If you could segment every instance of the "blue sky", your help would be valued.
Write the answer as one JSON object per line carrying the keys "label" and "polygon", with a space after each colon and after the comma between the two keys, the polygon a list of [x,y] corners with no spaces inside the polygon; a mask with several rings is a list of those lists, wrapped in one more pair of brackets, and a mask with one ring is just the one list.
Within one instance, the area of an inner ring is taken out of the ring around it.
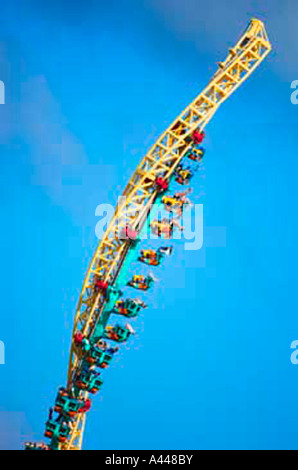
{"label": "blue sky", "polygon": [[103,393],[94,400],[85,435],[85,449],[195,449],[286,448],[297,449],[297,427],[298,411],[295,395],[298,383],[298,370],[290,361],[290,343],[298,338],[297,299],[296,203],[298,106],[290,104],[290,83],[298,78],[296,21],[298,10],[296,1],[235,1],[165,0],[85,2],[12,0],[1,6],[0,78],[6,85],[6,104],[0,107],[2,246],[2,300],[0,338],[6,345],[6,364],[0,368],[0,449],[20,449],[24,440],[41,440],[49,406],[53,404],[57,387],[65,382],[72,320],[83,278],[95,246],[95,207],[101,203],[114,203],[144,153],[175,116],[200,92],[245,27],[252,15],[264,19],[274,48],[268,60],[222,108],[207,128],[205,173],[195,184],[197,194],[203,185],[204,223],[205,243],[202,251],[188,252],[180,245],[157,274],[161,283],[148,298],[151,306],[135,324],[138,335],[126,346],[106,374]]}

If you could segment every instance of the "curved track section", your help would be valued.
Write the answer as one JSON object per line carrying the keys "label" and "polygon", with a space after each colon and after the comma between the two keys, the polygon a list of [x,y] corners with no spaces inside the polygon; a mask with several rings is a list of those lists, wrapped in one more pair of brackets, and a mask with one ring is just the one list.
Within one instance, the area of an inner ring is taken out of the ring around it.
{"label": "curved track section", "polygon": [[[193,136],[196,131],[202,135],[205,127],[212,118],[217,110],[255,70],[270,52],[271,48],[264,25],[261,21],[253,19],[247,29],[234,48],[230,49],[227,59],[219,64],[219,68],[205,89],[182,113],[157,141],[140,163],[123,192],[123,197],[117,207],[114,215],[93,257],[86,275],[75,315],[69,364],[67,390],[74,390],[74,378],[82,366],[82,356],[75,343],[75,334],[79,331],[91,342],[95,335],[99,338],[98,331],[103,332],[110,312],[108,305],[117,300],[117,287],[112,294],[109,300],[104,290],[94,288],[98,280],[112,288],[117,286],[119,275],[131,252],[134,248],[132,241],[122,236],[128,228],[136,233],[140,233],[150,213],[153,204],[160,199],[162,190],[157,181],[170,182],[177,168],[194,144]],[[81,450],[86,417],[86,413],[79,413],[70,422],[71,431],[66,441],[56,446],[63,450]],[[88,393],[84,391],[84,399],[88,399]]]}

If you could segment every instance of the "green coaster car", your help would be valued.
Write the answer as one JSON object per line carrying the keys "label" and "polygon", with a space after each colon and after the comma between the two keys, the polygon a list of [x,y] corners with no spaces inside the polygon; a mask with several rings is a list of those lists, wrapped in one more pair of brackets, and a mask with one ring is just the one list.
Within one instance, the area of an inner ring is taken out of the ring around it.
{"label": "green coaster car", "polygon": [[134,288],[139,290],[146,291],[150,289],[153,286],[155,279],[152,275],[145,276],[143,275],[134,275],[132,279],[129,281],[127,285]]}
{"label": "green coaster car", "polygon": [[68,392],[64,388],[60,388],[57,395],[54,410],[55,411],[67,417],[71,418],[76,416],[81,408],[84,406],[84,400],[79,399],[74,397],[71,397]]}
{"label": "green coaster car", "polygon": [[45,437],[47,437],[51,439],[55,439],[60,443],[65,443],[67,440],[69,436],[71,429],[69,423],[68,423],[64,421],[57,421],[52,419],[47,421],[46,426]]}
{"label": "green coaster car", "polygon": [[114,310],[115,313],[125,316],[129,318],[133,318],[136,317],[142,308],[146,308],[146,305],[141,300],[135,299],[137,300],[131,299],[128,299],[124,300],[120,300],[116,302]]}
{"label": "green coaster car", "polygon": [[104,338],[120,343],[126,342],[129,339],[130,335],[135,333],[131,326],[127,325],[124,327],[118,324],[114,326],[107,326],[104,332]]}
{"label": "green coaster car", "polygon": [[103,384],[103,382],[100,377],[100,373],[96,372],[95,370],[89,369],[84,369],[78,374],[77,379],[75,384],[78,389],[87,391],[93,394],[97,393],[101,388]]}
{"label": "green coaster car", "polygon": [[99,347],[97,346],[93,346],[86,357],[86,361],[90,364],[95,365],[103,369],[108,367],[113,357],[112,354],[110,354]]}

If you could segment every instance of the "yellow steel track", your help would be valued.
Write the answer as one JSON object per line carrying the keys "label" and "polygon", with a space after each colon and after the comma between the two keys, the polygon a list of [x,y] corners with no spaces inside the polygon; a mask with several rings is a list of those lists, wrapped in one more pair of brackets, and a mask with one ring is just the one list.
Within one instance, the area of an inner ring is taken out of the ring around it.
{"label": "yellow steel track", "polygon": [[[252,19],[247,29],[234,48],[229,50],[229,54],[225,62],[220,63],[217,71],[205,89],[182,113],[157,141],[140,163],[125,189],[123,195],[126,199],[118,204],[114,215],[93,257],[86,275],[77,307],[74,324],[73,335],[79,329],[88,337],[91,333],[99,317],[104,300],[102,293],[95,293],[92,287],[94,276],[97,275],[106,282],[113,284],[128,249],[128,241],[120,240],[118,236],[122,229],[129,225],[133,228],[139,230],[143,225],[151,205],[157,196],[157,189],[154,183],[157,177],[169,178],[192,145],[185,139],[198,129],[202,131],[220,106],[252,73],[256,69],[269,53],[271,48],[264,25],[260,20]],[[69,441],[60,447],[64,450],[81,450],[85,422],[85,414],[80,414],[72,425],[72,431]],[[79,364],[79,359],[72,338],[68,375],[68,386],[72,383],[73,372]]]}

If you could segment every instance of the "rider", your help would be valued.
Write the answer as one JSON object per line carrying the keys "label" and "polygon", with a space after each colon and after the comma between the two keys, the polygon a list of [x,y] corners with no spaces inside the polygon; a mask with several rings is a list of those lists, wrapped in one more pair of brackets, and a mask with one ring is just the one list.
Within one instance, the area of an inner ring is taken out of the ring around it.
{"label": "rider", "polygon": [[120,348],[118,347],[113,347],[109,346],[106,350],[107,353],[113,355],[118,352]]}

